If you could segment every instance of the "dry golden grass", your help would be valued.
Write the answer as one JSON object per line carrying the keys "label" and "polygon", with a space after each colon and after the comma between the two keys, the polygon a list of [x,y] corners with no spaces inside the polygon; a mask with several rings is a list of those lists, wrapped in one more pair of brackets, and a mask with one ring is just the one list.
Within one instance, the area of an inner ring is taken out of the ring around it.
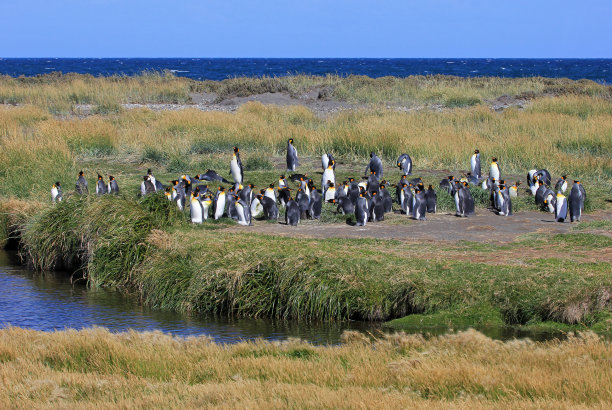
{"label": "dry golden grass", "polygon": [[[369,153],[374,150],[391,162],[399,153],[408,152],[414,160],[416,173],[420,169],[465,170],[473,149],[480,149],[485,165],[492,156],[497,156],[503,172],[523,175],[528,169],[546,167],[555,175],[566,173],[572,177],[592,182],[607,181],[612,175],[612,103],[606,99],[584,96],[565,96],[536,99],[527,110],[509,109],[497,114],[484,105],[441,112],[425,111],[402,113],[391,110],[371,110],[342,112],[328,118],[318,118],[309,110],[302,106],[282,108],[254,103],[245,104],[234,114],[219,112],[203,112],[193,109],[155,113],[145,109],[124,111],[113,115],[98,115],[85,118],[59,119],[33,106],[13,107],[0,107],[0,170],[4,195],[21,195],[32,192],[39,194],[57,179],[61,179],[78,171],[76,162],[88,157],[145,158],[152,150],[163,162],[179,157],[188,170],[191,163],[226,161],[232,146],[241,146],[244,155],[283,155],[287,138],[294,137],[300,154],[315,156],[330,150],[338,158],[365,162]],[[7,187],[25,175],[24,181],[11,191]]]}
{"label": "dry golden grass", "polygon": [[121,408],[163,407],[320,408],[494,407],[517,408],[553,408],[583,406],[606,408],[612,406],[612,346],[589,333],[560,342],[494,341],[473,330],[426,340],[420,336],[398,334],[381,337],[371,345],[362,334],[347,333],[341,346],[316,347],[297,340],[282,342],[258,342],[218,345],[205,338],[180,339],[158,333],[138,333],[112,334],[102,329],[46,333],[14,328],[0,330],[0,379],[0,402],[4,407]]}

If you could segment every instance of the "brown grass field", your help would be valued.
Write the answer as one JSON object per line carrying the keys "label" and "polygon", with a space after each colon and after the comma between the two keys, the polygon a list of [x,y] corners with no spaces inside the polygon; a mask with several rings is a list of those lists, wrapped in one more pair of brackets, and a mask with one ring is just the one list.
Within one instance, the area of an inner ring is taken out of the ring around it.
{"label": "brown grass field", "polygon": [[359,333],[345,333],[342,345],[327,347],[315,347],[300,341],[239,343],[231,345],[218,345],[205,338],[180,339],[159,333],[136,333],[112,334],[102,329],[45,333],[14,328],[0,330],[0,402],[4,408],[271,408],[526,408],[609,408],[612,404],[612,346],[591,333],[570,337],[566,340],[538,343],[522,340],[504,342],[494,341],[473,330],[426,340],[422,336],[399,334],[381,336],[373,341]]}

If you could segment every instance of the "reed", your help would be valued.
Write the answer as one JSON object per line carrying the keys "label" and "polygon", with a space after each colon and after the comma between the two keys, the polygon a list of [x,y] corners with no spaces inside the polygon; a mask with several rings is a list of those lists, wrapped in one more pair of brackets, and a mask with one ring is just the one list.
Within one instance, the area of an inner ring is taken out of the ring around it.
{"label": "reed", "polygon": [[404,408],[408,407],[517,408],[609,407],[612,403],[610,363],[612,356],[612,346],[591,333],[572,335],[565,341],[533,342],[528,340],[501,342],[492,340],[473,330],[427,339],[419,335],[394,334],[377,336],[373,340],[356,332],[345,332],[342,344],[328,347],[311,345],[299,340],[276,342],[255,341],[226,345],[215,344],[205,337],[182,339],[156,332],[114,334],[99,328],[78,331],[40,332],[15,328],[0,329],[0,375],[4,382],[0,386],[0,403],[5,407],[86,407],[125,408],[154,407],[174,408],[197,407]]}

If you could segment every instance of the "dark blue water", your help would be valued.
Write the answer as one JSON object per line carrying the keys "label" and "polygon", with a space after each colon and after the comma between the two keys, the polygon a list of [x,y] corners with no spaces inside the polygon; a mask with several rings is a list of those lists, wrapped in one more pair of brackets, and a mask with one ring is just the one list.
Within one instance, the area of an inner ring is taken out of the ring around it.
{"label": "dark blue water", "polygon": [[58,71],[65,73],[74,72],[98,76],[139,74],[145,71],[158,71],[171,70],[175,75],[200,80],[219,80],[239,76],[282,76],[295,73],[317,75],[336,74],[344,76],[353,74],[373,77],[445,74],[465,77],[488,76],[511,77],[528,77],[537,76],[559,78],[588,79],[601,83],[612,84],[612,59],[480,59],[438,58],[434,59],[328,58],[294,58],[290,59],[246,58],[105,58],[101,59],[89,58],[0,58],[0,73],[12,76],[32,76]]}
{"label": "dark blue water", "polygon": [[347,329],[375,332],[381,327],[377,324],[358,322],[332,323],[307,323],[291,321],[278,321],[245,318],[237,319],[191,315],[149,309],[140,305],[136,299],[116,291],[100,289],[88,289],[82,284],[73,285],[65,273],[35,273],[13,265],[5,252],[0,251],[0,328],[10,325],[25,328],[46,331],[61,330],[70,328],[79,329],[95,326],[105,327],[114,332],[126,331],[130,329],[138,331],[149,331],[158,330],[178,336],[195,336],[206,335],[221,343],[233,343],[243,340],[262,338],[269,340],[283,340],[293,336],[318,344],[334,344],[339,342],[342,332]]}

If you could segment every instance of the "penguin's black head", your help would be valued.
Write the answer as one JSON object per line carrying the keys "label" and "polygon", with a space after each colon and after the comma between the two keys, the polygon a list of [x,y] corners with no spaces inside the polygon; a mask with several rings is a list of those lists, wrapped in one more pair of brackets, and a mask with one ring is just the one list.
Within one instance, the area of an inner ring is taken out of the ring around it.
{"label": "penguin's black head", "polygon": [[562,178],[564,180],[566,180],[567,176],[568,175],[563,175]]}
{"label": "penguin's black head", "polygon": [[152,175],[152,170],[150,169],[147,170],[147,175]]}
{"label": "penguin's black head", "polygon": [[505,182],[504,180],[500,180],[499,183],[500,184],[502,185],[506,183]]}
{"label": "penguin's black head", "polygon": [[219,191],[224,192],[225,190],[225,188],[223,187],[219,187]]}
{"label": "penguin's black head", "polygon": [[404,188],[408,186],[406,183],[403,183],[402,186]]}
{"label": "penguin's black head", "polygon": [[[578,180],[574,180],[574,183],[579,184],[580,184],[580,181]],[[57,183],[58,185],[60,184],[58,183]]]}
{"label": "penguin's black head", "polygon": [[252,189],[257,187],[255,186],[257,185],[252,184],[247,185]]}
{"label": "penguin's black head", "polygon": [[538,184],[541,186],[544,185],[544,182],[540,180],[538,180]]}
{"label": "penguin's black head", "polygon": [[428,186],[429,189],[433,189],[433,186],[431,185]]}
{"label": "penguin's black head", "polygon": [[349,182],[353,182],[356,180],[353,178],[349,178]]}
{"label": "penguin's black head", "polygon": [[150,178],[148,177],[150,176],[146,175],[144,177],[143,175],[143,180],[146,181]]}
{"label": "penguin's black head", "polygon": [[448,176],[449,181],[450,181],[454,180],[454,176],[450,175],[451,176]]}
{"label": "penguin's black head", "polygon": [[280,175],[280,179],[285,179],[285,175]]}
{"label": "penguin's black head", "polygon": [[103,178],[99,173],[98,176],[98,180],[102,180]]}
{"label": "penguin's black head", "polygon": [[495,157],[493,157],[492,160],[492,162],[497,162],[497,158]]}
{"label": "penguin's black head", "polygon": [[54,183],[56,184],[55,185],[58,187],[60,187],[61,186],[59,181],[58,181]]}
{"label": "penguin's black head", "polygon": [[111,181],[115,179],[113,176],[109,175],[109,180],[111,180]]}
{"label": "penguin's black head", "polygon": [[293,144],[294,141],[293,138],[291,138],[287,141],[291,144]]}
{"label": "penguin's black head", "polygon": [[398,168],[401,168],[401,166],[402,168],[401,163],[398,162],[397,164]]}
{"label": "penguin's black head", "polygon": [[377,194],[376,190],[375,192],[374,190],[372,193],[372,196],[376,196]]}
{"label": "penguin's black head", "polygon": [[79,174],[79,176],[84,176],[84,175],[83,171],[80,171]]}
{"label": "penguin's black head", "polygon": [[522,183],[520,181],[516,181],[516,185],[517,187]]}
{"label": "penguin's black head", "polygon": [[381,184],[380,187],[380,189],[385,189],[385,185],[383,184]]}
{"label": "penguin's black head", "polygon": [[179,181],[177,180],[171,180],[173,181],[169,181],[174,185],[175,185],[179,183]]}
{"label": "penguin's black head", "polygon": [[374,152],[371,152],[370,155],[371,159],[375,154]]}
{"label": "penguin's black head", "polygon": [[169,193],[171,192],[172,188],[173,187],[166,187],[165,191]]}
{"label": "penguin's black head", "polygon": [[475,154],[479,154],[479,150],[477,148],[474,152]]}
{"label": "penguin's black head", "polygon": [[236,147],[233,147],[233,149],[234,153],[238,153],[239,151],[240,150]]}

